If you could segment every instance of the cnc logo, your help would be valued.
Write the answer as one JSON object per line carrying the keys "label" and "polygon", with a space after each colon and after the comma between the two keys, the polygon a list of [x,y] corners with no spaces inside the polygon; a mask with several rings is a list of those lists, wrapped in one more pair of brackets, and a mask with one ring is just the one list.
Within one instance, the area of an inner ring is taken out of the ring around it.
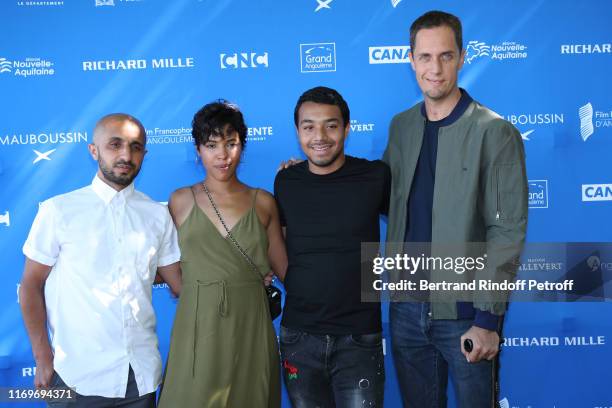
{"label": "cnc logo", "polygon": [[331,9],[330,3],[334,0],[316,0],[318,4],[315,10],[313,11],[318,12],[323,9]]}
{"label": "cnc logo", "polygon": [[612,201],[612,184],[582,184],[582,202],[599,201]]}
{"label": "cnc logo", "polygon": [[501,61],[506,60],[525,59],[528,57],[527,50],[528,47],[522,44],[511,41],[506,41],[496,44],[488,44],[485,42],[473,40],[468,42],[466,47],[465,62],[471,64],[474,60],[486,57],[492,60],[497,60]]}
{"label": "cnc logo", "polygon": [[335,43],[314,43],[312,44],[300,44],[300,59],[301,71],[302,73],[325,72],[336,72],[336,47]]}
{"label": "cnc logo", "polygon": [[221,69],[242,69],[263,67],[267,69],[269,65],[268,52],[261,53],[251,52],[242,52],[240,53],[233,53],[229,54],[223,53],[220,54],[220,65]]}
{"label": "cnc logo", "polygon": [[410,51],[410,46],[400,45],[402,46],[375,46],[369,47],[369,64],[401,64],[410,63],[409,55]]}
{"label": "cnc logo", "polygon": [[0,224],[4,224],[6,227],[10,227],[10,214],[8,210],[6,210],[4,214],[0,214]]}
{"label": "cnc logo", "polygon": [[529,208],[548,208],[548,180],[529,180],[528,183],[529,188],[528,197]]}

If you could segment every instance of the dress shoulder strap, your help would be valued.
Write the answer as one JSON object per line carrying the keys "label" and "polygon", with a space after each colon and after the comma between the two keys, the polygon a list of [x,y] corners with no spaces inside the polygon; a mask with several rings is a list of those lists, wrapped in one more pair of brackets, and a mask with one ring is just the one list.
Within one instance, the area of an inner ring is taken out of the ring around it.
{"label": "dress shoulder strap", "polygon": [[256,187],[255,192],[253,196],[252,203],[252,207],[255,207],[256,199],[257,195],[259,191],[259,188],[257,188]]}

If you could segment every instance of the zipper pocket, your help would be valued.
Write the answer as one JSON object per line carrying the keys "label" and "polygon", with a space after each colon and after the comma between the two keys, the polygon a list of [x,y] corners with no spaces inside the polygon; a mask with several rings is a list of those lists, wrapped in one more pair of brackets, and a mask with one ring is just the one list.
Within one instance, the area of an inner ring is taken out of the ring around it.
{"label": "zipper pocket", "polygon": [[495,218],[497,222],[500,218],[501,212],[501,205],[500,188],[500,184],[499,167],[497,167],[495,173],[495,186],[496,192],[495,190],[496,196],[496,216]]}

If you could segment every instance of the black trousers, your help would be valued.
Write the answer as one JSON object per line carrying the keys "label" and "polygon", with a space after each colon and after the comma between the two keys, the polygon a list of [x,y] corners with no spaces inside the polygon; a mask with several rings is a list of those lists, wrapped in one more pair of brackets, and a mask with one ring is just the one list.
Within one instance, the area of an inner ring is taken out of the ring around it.
{"label": "black trousers", "polygon": [[[156,404],[156,396],[155,392],[140,396],[132,367],[129,371],[126,395],[124,398],[110,398],[98,396],[84,396],[77,393],[75,399],[60,401],[51,401],[47,403],[48,407],[55,408],[109,408],[113,407],[136,408],[155,408]],[[67,388],[67,386],[56,372],[52,379],[52,387],[56,387]]]}

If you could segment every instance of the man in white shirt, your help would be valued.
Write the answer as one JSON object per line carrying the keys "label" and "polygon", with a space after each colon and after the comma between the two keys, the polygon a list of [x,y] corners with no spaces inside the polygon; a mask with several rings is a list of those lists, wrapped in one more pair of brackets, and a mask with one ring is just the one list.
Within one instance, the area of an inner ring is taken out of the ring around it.
{"label": "man in white shirt", "polygon": [[20,290],[21,307],[36,363],[35,387],[66,386],[76,389],[77,399],[65,405],[71,407],[105,407],[109,406],[154,407],[156,390],[161,380],[161,361],[155,329],[156,320],[151,300],[152,283],[157,272],[168,283],[175,294],[180,292],[179,250],[175,228],[167,208],[134,189],[133,181],[139,172],[145,153],[146,134],[143,125],[134,117],[124,114],[110,114],[99,120],[94,130],[93,142],[87,148],[100,167],[91,185],[47,200],[42,203],[23,248],[26,259]]}

